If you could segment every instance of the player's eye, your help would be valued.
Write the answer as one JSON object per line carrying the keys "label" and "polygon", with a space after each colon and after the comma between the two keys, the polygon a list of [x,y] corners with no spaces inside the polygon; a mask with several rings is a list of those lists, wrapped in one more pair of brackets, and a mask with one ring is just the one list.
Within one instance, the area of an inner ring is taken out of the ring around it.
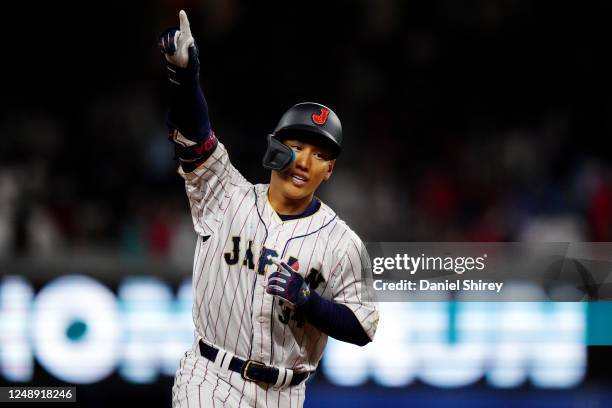
{"label": "player's eye", "polygon": [[291,148],[296,151],[301,151],[302,149],[302,147],[298,145],[293,144],[289,146],[291,147]]}
{"label": "player's eye", "polygon": [[326,154],[318,151],[314,153],[315,158],[319,159],[320,160],[328,160],[328,158]]}

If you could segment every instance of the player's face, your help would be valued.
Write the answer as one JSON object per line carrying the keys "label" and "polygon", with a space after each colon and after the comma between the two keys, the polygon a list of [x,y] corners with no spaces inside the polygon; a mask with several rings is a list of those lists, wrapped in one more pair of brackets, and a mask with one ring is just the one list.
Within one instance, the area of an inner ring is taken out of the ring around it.
{"label": "player's face", "polygon": [[287,198],[297,200],[312,196],[321,183],[329,179],[333,171],[335,161],[332,157],[331,151],[323,146],[317,144],[296,139],[287,139],[282,142],[294,151],[295,158],[287,170],[281,172],[273,171],[272,176],[271,185],[275,188],[280,189],[281,194]]}

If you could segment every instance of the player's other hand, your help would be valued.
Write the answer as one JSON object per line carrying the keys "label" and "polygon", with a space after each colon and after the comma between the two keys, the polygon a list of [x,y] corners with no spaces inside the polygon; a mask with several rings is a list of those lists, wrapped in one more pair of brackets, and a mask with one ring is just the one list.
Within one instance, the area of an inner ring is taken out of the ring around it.
{"label": "player's other hand", "polygon": [[174,65],[185,69],[189,65],[190,56],[196,52],[195,42],[190,29],[190,23],[184,10],[179,11],[179,20],[180,26],[178,29],[175,27],[168,29],[160,36],[159,43],[160,50],[168,62]]}
{"label": "player's other hand", "polygon": [[310,296],[310,289],[303,277],[292,267],[297,267],[297,263],[290,266],[276,258],[270,257],[273,263],[279,267],[277,271],[269,275],[266,292],[280,298],[292,309],[302,306],[307,302]]}

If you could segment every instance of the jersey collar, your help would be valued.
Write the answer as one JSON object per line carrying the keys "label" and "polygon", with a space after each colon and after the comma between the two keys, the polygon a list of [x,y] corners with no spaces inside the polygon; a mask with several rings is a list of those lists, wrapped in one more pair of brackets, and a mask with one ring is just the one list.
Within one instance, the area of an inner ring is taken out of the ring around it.
{"label": "jersey collar", "polygon": [[265,204],[266,211],[268,215],[275,223],[282,224],[286,222],[289,222],[306,218],[315,214],[319,211],[322,206],[322,202],[317,197],[313,197],[313,199],[306,209],[301,214],[295,215],[282,215],[277,213],[273,208],[270,202],[268,197],[268,193],[269,185],[263,191],[263,196],[262,198]]}

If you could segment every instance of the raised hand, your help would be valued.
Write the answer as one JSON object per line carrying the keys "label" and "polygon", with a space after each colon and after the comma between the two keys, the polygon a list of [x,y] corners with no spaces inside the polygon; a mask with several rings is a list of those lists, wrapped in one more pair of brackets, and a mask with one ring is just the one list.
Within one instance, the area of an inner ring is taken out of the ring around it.
{"label": "raised hand", "polygon": [[[161,51],[169,63],[182,68],[186,68],[191,59],[197,59],[197,50],[194,39],[192,35],[188,18],[184,10],[179,11],[179,20],[180,28],[173,27],[168,29],[160,36],[159,45]],[[191,61],[193,65],[198,61]]]}

